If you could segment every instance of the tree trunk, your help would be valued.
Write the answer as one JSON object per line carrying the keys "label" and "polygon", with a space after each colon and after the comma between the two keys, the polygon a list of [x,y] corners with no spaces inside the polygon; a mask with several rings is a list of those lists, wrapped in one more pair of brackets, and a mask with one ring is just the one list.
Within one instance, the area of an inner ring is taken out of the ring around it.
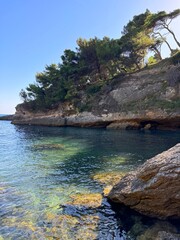
{"label": "tree trunk", "polygon": [[173,53],[173,50],[170,45],[165,39],[164,41],[167,45],[171,53]]}
{"label": "tree trunk", "polygon": [[154,46],[153,48],[154,50],[157,54],[159,58],[159,60],[162,60],[162,57],[160,52],[157,47]]}
{"label": "tree trunk", "polygon": [[180,41],[179,43],[173,31],[172,31],[167,27],[169,26],[165,26],[165,29],[169,31],[169,33],[171,33],[174,39],[178,46],[179,48],[180,46]]}
{"label": "tree trunk", "polygon": [[156,34],[160,36],[162,40],[166,43],[171,53],[173,53],[173,50],[170,45],[165,38],[165,37],[162,36],[160,32],[155,33],[157,32],[153,33]]}
{"label": "tree trunk", "polygon": [[134,61],[135,64],[138,70],[141,70],[141,68],[137,62],[138,61]]}

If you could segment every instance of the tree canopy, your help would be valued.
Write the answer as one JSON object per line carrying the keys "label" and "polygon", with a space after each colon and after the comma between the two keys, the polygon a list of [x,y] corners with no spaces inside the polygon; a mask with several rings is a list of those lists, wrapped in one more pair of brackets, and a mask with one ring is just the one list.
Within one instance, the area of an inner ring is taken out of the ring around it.
{"label": "tree canopy", "polygon": [[133,19],[123,28],[122,35],[119,39],[111,39],[107,37],[100,39],[96,37],[88,40],[81,38],[77,39],[77,46],[75,51],[68,49],[66,49],[61,57],[60,63],[56,64],[46,65],[44,71],[36,74],[36,81],[34,84],[30,84],[25,90],[21,90],[20,95],[24,102],[34,109],[45,109],[55,107],[59,102],[70,101],[77,105],[78,99],[80,99],[82,95],[86,95],[86,99],[90,99],[95,94],[105,85],[107,84],[117,76],[133,72],[139,70],[145,66],[145,59],[148,53],[154,53],[154,55],[149,58],[148,64],[154,63],[162,60],[161,53],[161,44],[167,44],[172,54],[176,51],[172,49],[165,36],[167,32],[172,35],[178,47],[180,47],[180,44],[170,26],[172,20],[179,16],[180,10],[177,9],[169,13],[163,11],[156,13],[152,13],[148,10],[143,13],[133,17]]}

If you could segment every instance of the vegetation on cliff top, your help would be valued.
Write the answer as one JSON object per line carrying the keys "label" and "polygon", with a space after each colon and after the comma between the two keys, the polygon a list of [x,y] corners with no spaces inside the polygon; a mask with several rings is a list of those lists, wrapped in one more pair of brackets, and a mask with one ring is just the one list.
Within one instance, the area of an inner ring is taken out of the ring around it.
{"label": "vegetation on cliff top", "polygon": [[[144,66],[156,63],[162,60],[161,51],[160,51],[162,44],[166,44],[170,50],[172,56],[174,55],[171,62],[174,64],[178,63],[180,56],[178,49],[172,49],[169,43],[165,37],[167,33],[171,34],[179,49],[180,43],[172,31],[169,26],[173,19],[180,15],[180,8],[169,13],[163,11],[156,13],[151,13],[148,9],[146,12],[136,16],[124,27],[121,38],[117,39],[111,39],[107,37],[100,39],[96,37],[88,40],[80,38],[77,41],[77,47],[75,52],[67,48],[61,58],[61,63],[48,65],[46,66],[44,71],[36,74],[36,83],[30,84],[25,90],[21,90],[20,95],[26,106],[33,110],[40,109],[46,109],[55,108],[58,103],[66,100],[71,102],[77,107],[81,108],[82,106],[78,105],[79,99],[85,102],[88,97],[98,93],[103,86],[110,83],[116,77],[142,69]],[[150,52],[152,55],[146,62],[145,60]],[[83,99],[85,95],[86,99]]]}

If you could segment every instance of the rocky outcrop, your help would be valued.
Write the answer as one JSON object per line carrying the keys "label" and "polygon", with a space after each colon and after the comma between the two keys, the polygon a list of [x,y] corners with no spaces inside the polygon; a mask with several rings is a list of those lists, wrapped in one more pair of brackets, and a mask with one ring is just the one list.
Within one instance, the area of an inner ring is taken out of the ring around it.
{"label": "rocky outcrop", "polygon": [[180,218],[180,144],[178,144],[170,149],[148,160],[140,167],[135,171],[130,173],[121,179],[121,181],[116,185],[115,185],[107,197],[111,200],[123,204],[145,215],[162,219],[173,218]]}
{"label": "rocky outcrop", "polygon": [[[34,111],[27,108],[25,104],[21,104],[16,107],[16,113],[12,123],[17,124],[29,124],[36,125],[59,126],[101,127],[106,127],[112,129],[132,129],[179,128],[180,126],[180,108],[179,110],[180,98],[179,83],[180,67],[171,65],[168,60],[160,63],[150,68],[146,68],[138,72],[122,77],[113,80],[105,86],[95,95],[87,97],[86,92],[82,93],[82,99],[79,99],[79,105],[84,104],[85,107],[90,106],[91,111],[87,111],[79,112],[78,108],[71,103],[66,102],[62,103],[54,110],[49,110],[45,112],[41,111]],[[173,78],[172,69],[175,69],[178,74],[175,79]],[[88,102],[84,103],[83,96]]]}
{"label": "rocky outcrop", "polygon": [[29,112],[25,110],[23,112],[19,110],[19,107],[17,107],[17,110],[12,122],[14,124],[36,125],[49,126],[67,126],[90,127],[105,127],[109,129],[152,129],[180,128],[180,115],[176,112],[170,114],[164,110],[158,109],[152,111],[146,110],[139,112],[136,114],[129,112],[114,113],[100,114],[89,112],[78,113],[69,115],[63,114],[59,111],[52,113],[53,112],[45,113],[41,112],[35,113]]}
{"label": "rocky outcrop", "polygon": [[109,120],[107,119],[103,119],[102,117],[98,116],[95,115],[90,112],[85,112],[80,114],[76,113],[78,114],[65,115],[60,112],[48,113],[33,113],[24,111],[24,112],[23,116],[22,114],[18,109],[12,123],[15,124],[27,124],[32,125],[53,126],[68,126],[89,127],[97,127],[99,126],[104,127],[109,124]]}
{"label": "rocky outcrop", "polygon": [[15,115],[3,115],[5,116],[0,116],[0,120],[11,121],[13,120],[14,116]]}

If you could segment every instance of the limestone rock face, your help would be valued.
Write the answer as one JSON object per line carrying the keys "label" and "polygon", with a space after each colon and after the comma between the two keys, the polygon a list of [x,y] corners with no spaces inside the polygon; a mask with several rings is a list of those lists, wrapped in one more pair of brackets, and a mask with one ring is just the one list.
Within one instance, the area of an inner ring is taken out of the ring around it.
{"label": "limestone rock face", "polygon": [[118,202],[127,206],[145,215],[162,219],[171,218],[180,218],[180,143],[170,149],[148,160],[140,167],[135,171],[130,173],[121,179],[121,181],[116,185],[115,185],[107,197],[114,202]]}

